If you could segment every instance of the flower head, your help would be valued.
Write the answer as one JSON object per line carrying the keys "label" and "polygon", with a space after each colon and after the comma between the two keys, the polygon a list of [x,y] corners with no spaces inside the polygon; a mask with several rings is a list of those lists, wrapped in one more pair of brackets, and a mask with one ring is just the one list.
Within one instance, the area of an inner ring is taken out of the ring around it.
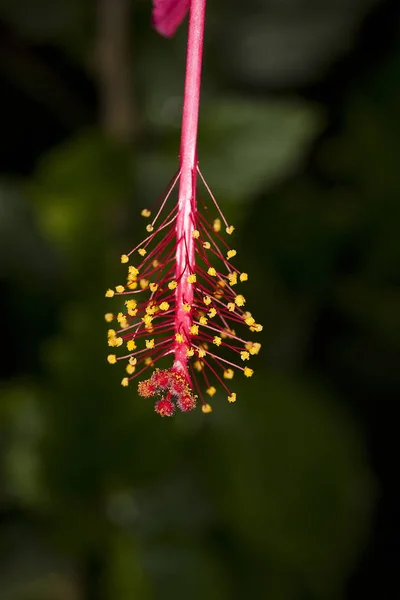
{"label": "flower head", "polygon": [[[126,361],[126,374],[120,383],[126,388],[133,379],[150,371],[149,377],[138,381],[138,392],[142,397],[155,399],[155,411],[162,416],[172,416],[177,406],[183,413],[195,408],[197,397],[201,399],[203,413],[210,413],[213,407],[205,400],[203,390],[212,399],[218,387],[223,389],[230,403],[236,402],[236,395],[228,385],[237,371],[250,378],[254,371],[243,362],[259,351],[261,344],[248,339],[247,330],[254,334],[263,328],[245,308],[246,297],[235,289],[249,278],[234,265],[237,253],[227,242],[235,227],[228,224],[198,166],[197,155],[197,136],[205,11],[206,0],[154,0],[153,18],[157,30],[164,35],[171,35],[184,17],[190,3],[190,12],[179,171],[173,179],[153,218],[150,210],[146,208],[140,213],[148,220],[145,239],[128,253],[121,256],[121,263],[127,266],[126,281],[106,291],[106,297],[120,300],[116,318],[110,311],[104,316],[107,323],[117,322],[108,332],[108,346],[120,349],[120,355],[110,354],[107,359],[110,364]],[[198,185],[201,181],[210,202],[210,209],[200,196]],[[166,369],[157,368],[158,361],[171,356],[171,367]],[[177,204],[173,201],[173,190],[179,185]]]}
{"label": "flower head", "polygon": [[[235,266],[236,251],[228,243],[233,228],[227,222],[203,176],[197,166],[197,182],[189,207],[183,215],[179,203],[175,204],[172,197],[181,177],[181,171],[174,177],[160,206],[150,221],[151,231],[134,249],[121,257],[121,261],[127,268],[125,281],[106,295],[120,301],[120,312],[107,313],[107,322],[111,318],[117,323],[108,333],[108,344],[120,350],[120,355],[110,354],[107,362],[114,364],[123,361],[128,363],[122,386],[150,371],[150,376],[139,381],[138,390],[142,397],[155,399],[155,411],[162,416],[172,416],[176,408],[184,412],[192,410],[200,396],[205,412],[211,412],[205,397],[212,398],[218,389],[223,389],[229,402],[236,401],[236,394],[228,387],[237,372],[248,378],[254,373],[247,365],[252,356],[259,353],[261,345],[250,337],[262,329],[250,312],[246,310],[246,300],[240,289],[249,278]],[[171,368],[156,368],[160,359],[171,356]],[[201,184],[212,203],[209,207],[201,197],[199,188]],[[142,212],[148,220],[152,215],[148,209]]]}

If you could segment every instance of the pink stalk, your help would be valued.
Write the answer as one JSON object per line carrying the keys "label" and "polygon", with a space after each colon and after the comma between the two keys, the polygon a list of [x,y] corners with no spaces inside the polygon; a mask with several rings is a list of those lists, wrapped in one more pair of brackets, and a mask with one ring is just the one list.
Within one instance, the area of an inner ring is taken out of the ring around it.
{"label": "pink stalk", "polygon": [[[184,311],[182,307],[183,303],[193,304],[193,283],[188,283],[187,279],[195,270],[195,240],[192,235],[195,227],[197,207],[196,198],[197,152],[197,138],[203,47],[206,0],[191,0],[190,9],[183,109],[180,154],[180,174],[177,217],[176,224],[176,279],[178,283],[176,290],[175,332],[182,334],[185,340],[190,339],[190,328],[192,324],[192,314]],[[187,368],[187,343],[176,343],[174,367],[189,379]]]}

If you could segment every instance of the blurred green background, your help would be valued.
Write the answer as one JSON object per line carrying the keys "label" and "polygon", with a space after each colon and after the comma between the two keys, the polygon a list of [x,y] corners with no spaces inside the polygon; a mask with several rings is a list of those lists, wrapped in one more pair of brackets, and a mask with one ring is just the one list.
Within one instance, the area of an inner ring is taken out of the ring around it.
{"label": "blurred green background", "polygon": [[119,255],[134,246],[142,234],[140,209],[155,202],[177,167],[187,24],[169,41],[158,36],[150,26],[151,0],[0,0],[0,273],[3,345],[0,390],[0,600],[129,600],[208,599],[331,600],[400,597],[397,573],[400,557],[395,400],[399,398],[400,331],[399,244],[400,77],[399,6],[397,0],[213,0],[208,7],[199,147],[201,168],[230,222],[234,223],[239,267],[249,272],[247,303],[263,326],[263,352],[254,361],[256,376],[237,387],[239,402],[229,406],[224,396],[215,395],[212,415],[189,414],[161,420],[133,388],[121,389],[119,376],[106,362],[104,290],[120,278]]}

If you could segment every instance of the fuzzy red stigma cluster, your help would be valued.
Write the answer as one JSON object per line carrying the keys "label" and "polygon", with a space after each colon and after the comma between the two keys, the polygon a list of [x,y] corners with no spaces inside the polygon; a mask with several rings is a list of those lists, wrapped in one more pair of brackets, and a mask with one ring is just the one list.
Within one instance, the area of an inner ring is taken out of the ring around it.
{"label": "fuzzy red stigma cluster", "polygon": [[[248,274],[238,269],[234,264],[237,253],[227,242],[234,229],[226,220],[198,167],[196,173],[205,194],[205,200],[201,197],[196,180],[190,204],[184,208],[173,200],[173,193],[181,176],[180,172],[174,177],[153,219],[149,209],[142,210],[142,216],[150,220],[146,227],[148,234],[142,242],[128,253],[121,256],[121,262],[128,265],[126,281],[105,293],[107,298],[116,298],[120,301],[119,310],[105,315],[106,322],[116,321],[116,326],[108,331],[108,346],[122,350],[121,355],[109,354],[108,363],[126,362],[126,373],[121,382],[125,386],[148,371],[154,370],[150,377],[139,382],[138,391],[143,398],[156,398],[155,411],[162,416],[172,416],[176,408],[184,412],[194,408],[199,396],[204,412],[211,412],[211,406],[205,398],[214,396],[220,386],[225,392],[230,403],[236,401],[236,394],[231,390],[230,383],[237,371],[250,378],[254,372],[247,364],[252,355],[258,354],[261,345],[238,330],[250,331],[253,335],[263,328],[246,308],[246,300],[239,287],[248,280]],[[173,360],[170,368],[154,369],[158,362],[169,357]]]}
{"label": "fuzzy red stigma cluster", "polygon": [[154,396],[159,397],[155,404],[155,411],[162,416],[172,416],[177,406],[182,412],[186,412],[196,407],[196,398],[193,394],[188,381],[178,372],[173,369],[156,369],[150,378],[139,382],[138,387],[139,394],[144,397],[149,397]]}

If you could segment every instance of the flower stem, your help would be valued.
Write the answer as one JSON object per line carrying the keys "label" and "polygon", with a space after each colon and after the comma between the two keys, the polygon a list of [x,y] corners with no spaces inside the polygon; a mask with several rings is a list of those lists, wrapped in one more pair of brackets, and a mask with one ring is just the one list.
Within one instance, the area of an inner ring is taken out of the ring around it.
{"label": "flower stem", "polygon": [[[191,313],[185,312],[182,307],[183,303],[193,304],[193,284],[187,282],[187,277],[195,272],[195,241],[192,234],[195,227],[196,207],[197,146],[197,138],[202,62],[206,0],[191,0],[190,8],[185,82],[182,122],[180,154],[180,174],[177,218],[176,223],[176,279],[178,283],[176,290],[175,332],[182,334],[185,340],[189,340],[192,321]],[[174,367],[187,375],[186,343],[176,343],[175,348],[175,356]]]}

